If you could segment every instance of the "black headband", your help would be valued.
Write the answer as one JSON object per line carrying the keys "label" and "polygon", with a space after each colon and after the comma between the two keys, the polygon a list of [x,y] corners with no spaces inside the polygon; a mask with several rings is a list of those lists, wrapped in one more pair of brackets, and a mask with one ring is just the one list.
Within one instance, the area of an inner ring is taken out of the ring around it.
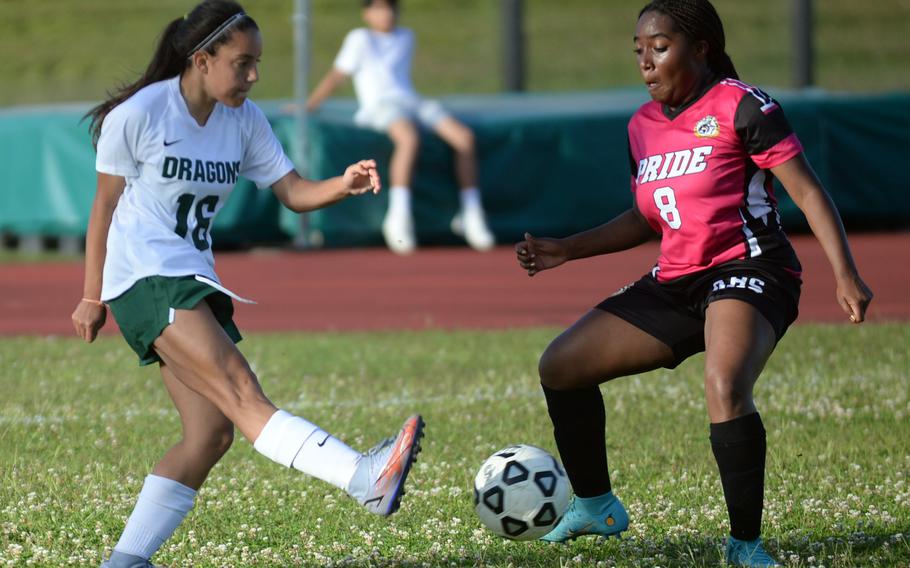
{"label": "black headband", "polygon": [[201,42],[188,53],[187,57],[190,57],[197,52],[208,48],[211,44],[239,21],[247,16],[245,12],[240,11],[229,18],[212,32]]}

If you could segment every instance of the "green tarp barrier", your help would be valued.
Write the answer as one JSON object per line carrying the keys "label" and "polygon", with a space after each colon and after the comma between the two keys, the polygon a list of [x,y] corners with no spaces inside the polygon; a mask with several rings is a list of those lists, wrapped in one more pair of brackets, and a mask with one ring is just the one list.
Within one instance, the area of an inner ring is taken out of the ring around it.
{"label": "green tarp barrier", "polygon": [[[647,96],[640,88],[601,93],[470,96],[443,99],[446,106],[475,129],[480,159],[480,184],[491,227],[501,243],[516,241],[526,229],[540,235],[564,235],[598,225],[630,206],[626,139],[626,121]],[[814,166],[848,225],[867,227],[906,226],[910,217],[910,170],[900,166],[910,145],[910,94],[850,95],[815,92],[771,92],[781,101]],[[78,123],[88,104],[58,107],[16,108],[0,111],[0,231],[13,234],[61,236],[84,234],[94,192],[94,157],[85,123]],[[309,175],[317,179],[340,174],[345,166],[358,159],[376,157],[385,183],[391,144],[385,136],[352,126],[353,100],[327,102],[323,110],[310,118],[307,138]],[[424,136],[413,184],[415,219],[421,244],[458,243],[448,228],[458,206],[451,151],[437,136]],[[223,246],[285,241],[300,235],[300,217],[283,209],[269,191],[259,191],[243,179],[213,225],[215,242]],[[386,204],[386,195],[357,197],[307,216],[307,239],[330,246],[381,244],[379,228]],[[289,155],[295,155],[297,139],[293,117],[281,111],[281,102],[261,103]],[[805,219],[781,190],[779,194],[784,225],[792,229],[805,228]]]}

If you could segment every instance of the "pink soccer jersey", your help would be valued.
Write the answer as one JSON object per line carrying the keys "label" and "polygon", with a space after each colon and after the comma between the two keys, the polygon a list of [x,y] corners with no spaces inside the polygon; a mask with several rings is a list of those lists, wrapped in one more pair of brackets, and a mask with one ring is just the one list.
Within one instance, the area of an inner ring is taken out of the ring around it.
{"label": "pink soccer jersey", "polygon": [[798,155],[803,149],[777,102],[759,89],[733,79],[725,79],[713,84],[700,97],[674,112],[654,101],[645,104],[633,116],[628,126],[633,192],[637,207],[655,231],[662,235],[656,275],[659,281],[667,281],[736,259],[763,258],[782,263],[788,269],[798,273],[799,266],[789,242],[781,227],[770,169]]}

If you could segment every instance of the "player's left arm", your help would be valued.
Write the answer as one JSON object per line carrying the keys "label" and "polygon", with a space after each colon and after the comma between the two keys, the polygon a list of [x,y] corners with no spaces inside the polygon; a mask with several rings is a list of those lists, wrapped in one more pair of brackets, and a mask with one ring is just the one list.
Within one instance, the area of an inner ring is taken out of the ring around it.
{"label": "player's left arm", "polygon": [[772,173],[778,178],[794,202],[805,215],[812,231],[822,246],[835,275],[837,300],[852,322],[859,323],[863,321],[867,307],[874,294],[860,277],[850,250],[843,225],[834,203],[813,170],[802,152],[771,169]]}
{"label": "player's left arm", "polygon": [[381,183],[374,160],[361,160],[347,168],[342,176],[320,181],[309,180],[301,177],[296,171],[292,170],[272,185],[272,190],[281,203],[293,211],[299,213],[318,209],[339,201],[349,196],[370,192],[377,194],[381,188]]}

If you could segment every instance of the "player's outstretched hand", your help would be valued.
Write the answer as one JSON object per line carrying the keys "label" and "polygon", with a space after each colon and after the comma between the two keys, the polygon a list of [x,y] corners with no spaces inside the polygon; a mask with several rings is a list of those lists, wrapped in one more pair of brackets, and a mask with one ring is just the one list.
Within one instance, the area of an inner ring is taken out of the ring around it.
{"label": "player's outstretched hand", "polygon": [[99,331],[106,322],[107,309],[103,304],[97,303],[93,303],[84,299],[79,302],[71,317],[75,330],[79,336],[89,343],[95,340]]}
{"label": "player's outstretched hand", "polygon": [[343,176],[343,181],[347,190],[349,195],[358,195],[369,192],[376,194],[381,190],[381,183],[375,160],[360,160],[360,161],[348,167]]}
{"label": "player's outstretched hand", "polygon": [[836,292],[838,301],[842,308],[849,317],[850,321],[857,324],[863,322],[867,308],[873,297],[872,291],[865,283],[857,273],[850,276],[837,279]]}
{"label": "player's outstretched hand", "polygon": [[564,243],[561,239],[533,237],[530,233],[525,233],[524,240],[516,244],[515,249],[519,265],[531,276],[541,271],[557,267],[568,260],[568,252]]}

